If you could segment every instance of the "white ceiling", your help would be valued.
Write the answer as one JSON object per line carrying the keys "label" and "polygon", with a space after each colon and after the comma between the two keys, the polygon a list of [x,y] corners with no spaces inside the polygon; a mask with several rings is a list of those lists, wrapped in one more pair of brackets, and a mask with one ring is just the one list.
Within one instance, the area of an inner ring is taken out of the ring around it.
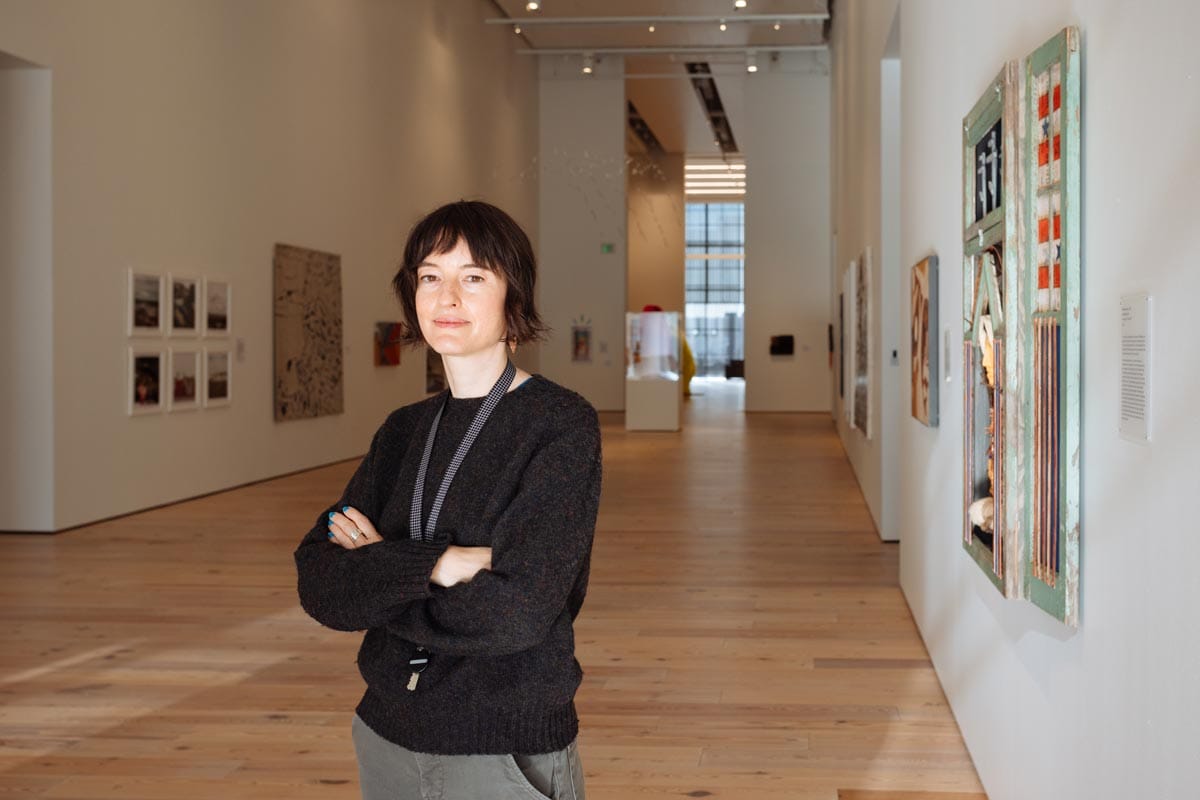
{"label": "white ceiling", "polygon": [[[824,21],[781,21],[780,31],[774,31],[772,21],[743,21],[747,16],[826,13],[828,0],[749,0],[745,11],[734,11],[733,0],[543,0],[540,12],[527,12],[525,0],[493,0],[499,12],[489,18],[509,17],[516,22],[527,20],[519,37],[514,36],[514,48],[535,50],[665,47],[754,48],[764,71],[773,47],[824,45]],[[699,61],[709,63],[736,142],[741,129],[744,83],[756,77],[745,72],[745,53],[740,49],[734,53],[625,55],[626,93],[666,151],[694,155],[719,155],[707,116],[687,75],[685,63]],[[646,24],[566,25],[540,25],[528,20],[597,17],[723,17],[727,20],[727,31],[721,32],[716,22],[679,24],[656,22],[653,34]],[[822,53],[810,53],[811,68],[823,69],[826,62]],[[635,136],[626,136],[631,150],[640,148],[640,142]],[[638,78],[637,75],[670,76]]]}

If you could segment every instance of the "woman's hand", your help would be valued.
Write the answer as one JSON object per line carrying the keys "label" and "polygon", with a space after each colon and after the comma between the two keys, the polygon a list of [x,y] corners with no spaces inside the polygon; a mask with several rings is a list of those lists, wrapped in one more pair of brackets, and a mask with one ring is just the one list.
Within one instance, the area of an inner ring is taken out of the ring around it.
{"label": "woman's hand", "polygon": [[432,571],[431,582],[437,585],[448,588],[458,583],[463,583],[471,581],[480,570],[491,570],[492,549],[487,547],[463,547],[450,545],[440,558]]}
{"label": "woman's hand", "polygon": [[342,512],[331,512],[329,516],[329,540],[347,549],[355,549],[380,542],[381,538],[372,523],[362,513],[351,507],[343,507]]}

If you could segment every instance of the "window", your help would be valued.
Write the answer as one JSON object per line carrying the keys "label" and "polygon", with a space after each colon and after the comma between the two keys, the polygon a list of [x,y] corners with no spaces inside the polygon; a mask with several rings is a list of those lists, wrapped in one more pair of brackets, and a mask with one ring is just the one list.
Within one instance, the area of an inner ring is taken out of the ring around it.
{"label": "window", "polygon": [[697,376],[724,376],[727,363],[744,360],[744,204],[740,202],[687,203],[685,222],[686,261],[685,266],[685,309],[687,338],[696,362]]}

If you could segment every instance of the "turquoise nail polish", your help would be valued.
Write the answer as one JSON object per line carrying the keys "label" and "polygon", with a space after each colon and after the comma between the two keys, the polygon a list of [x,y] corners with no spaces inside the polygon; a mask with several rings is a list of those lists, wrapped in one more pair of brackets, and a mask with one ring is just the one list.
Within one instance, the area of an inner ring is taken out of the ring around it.
{"label": "turquoise nail polish", "polygon": [[333,533],[331,532],[330,532],[327,534],[329,539],[334,539],[335,537]]}
{"label": "turquoise nail polish", "polygon": [[335,516],[335,512],[329,512],[329,519],[332,520],[333,520]]}
{"label": "turquoise nail polish", "polygon": [[344,506],[342,509],[343,513],[348,512],[350,509],[350,507],[348,506]]}

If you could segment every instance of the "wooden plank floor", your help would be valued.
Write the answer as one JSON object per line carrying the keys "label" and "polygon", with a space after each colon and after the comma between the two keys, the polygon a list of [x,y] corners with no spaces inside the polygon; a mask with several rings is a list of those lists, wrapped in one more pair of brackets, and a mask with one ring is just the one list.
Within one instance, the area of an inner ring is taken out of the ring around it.
{"label": "wooden plank floor", "polygon": [[[604,415],[605,481],[589,597],[577,627],[578,654],[587,675],[577,700],[584,725],[580,740],[591,800],[699,797],[812,800],[984,800],[981,787],[897,584],[897,547],[880,544],[827,415],[740,414],[740,391],[722,383],[703,387],[690,404],[683,434],[625,433],[619,415]],[[0,797],[75,799],[122,798],[358,798],[349,719],[362,688],[354,664],[358,636],[323,630],[298,610],[291,551],[317,512],[338,494],[356,464],[348,462],[82,528],[55,536],[5,536],[0,564]]]}

